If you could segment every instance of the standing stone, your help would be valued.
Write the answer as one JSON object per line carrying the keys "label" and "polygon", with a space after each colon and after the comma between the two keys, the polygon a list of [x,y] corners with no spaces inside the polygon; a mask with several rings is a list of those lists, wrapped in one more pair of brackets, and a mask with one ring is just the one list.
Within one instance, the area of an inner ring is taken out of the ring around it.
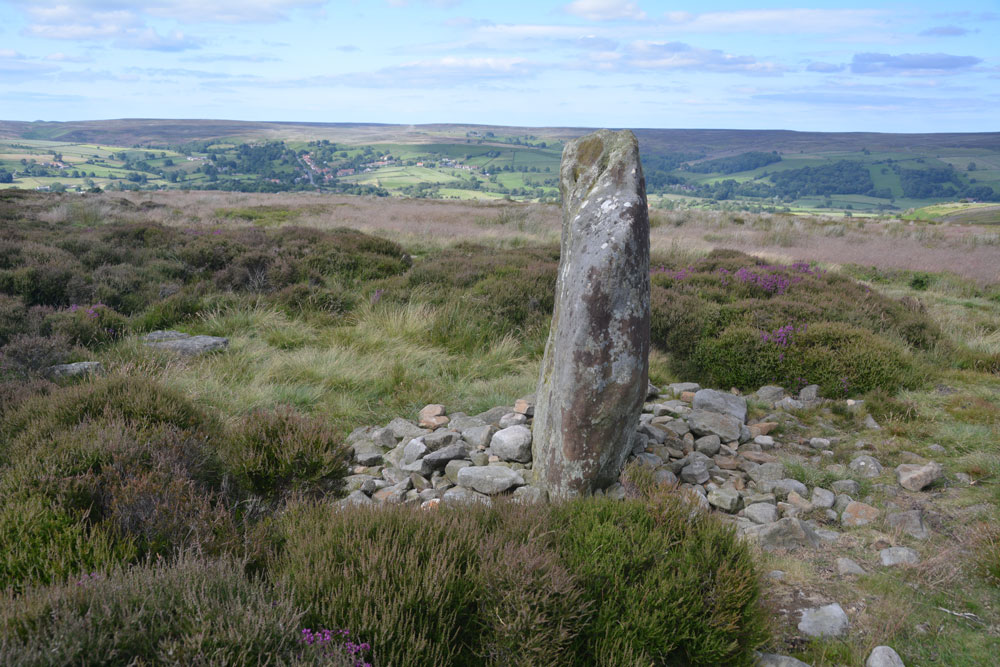
{"label": "standing stone", "polygon": [[648,209],[637,141],[632,132],[602,130],[567,143],[563,153],[560,188],[563,200],[561,251],[553,317],[540,374],[533,427],[533,463],[539,484],[554,498],[588,495],[594,488],[604,488],[616,480],[630,451],[648,386],[648,364],[650,305]]}

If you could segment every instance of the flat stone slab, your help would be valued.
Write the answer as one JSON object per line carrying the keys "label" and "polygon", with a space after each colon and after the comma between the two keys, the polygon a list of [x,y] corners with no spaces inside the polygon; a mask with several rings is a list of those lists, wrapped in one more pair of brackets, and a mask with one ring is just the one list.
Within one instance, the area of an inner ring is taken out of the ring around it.
{"label": "flat stone slab", "polygon": [[883,566],[890,567],[900,565],[916,565],[919,561],[919,556],[916,551],[907,547],[892,547],[883,549],[879,552],[880,560]]}
{"label": "flat stone slab", "polygon": [[705,410],[694,409],[686,418],[687,423],[690,428],[697,436],[717,435],[724,443],[740,439],[742,422],[731,415]]}
{"label": "flat stone slab", "polygon": [[902,464],[896,467],[896,471],[898,483],[904,488],[910,491],[919,492],[941,477],[943,471],[941,465],[935,462],[931,462],[925,465],[909,464]]}
{"label": "flat stone slab", "polygon": [[532,460],[532,434],[530,429],[523,425],[514,425],[497,431],[492,437],[490,444],[490,450],[505,461],[512,461],[526,463]]}
{"label": "flat stone slab", "polygon": [[822,607],[804,610],[798,627],[799,631],[808,636],[815,637],[840,637],[847,633],[849,626],[849,619],[839,604],[834,603]]}
{"label": "flat stone slab", "polygon": [[103,369],[101,362],[91,361],[86,361],[67,364],[63,364],[52,366],[46,369],[46,375],[53,379],[81,377],[99,374]]}
{"label": "flat stone slab", "polygon": [[164,350],[187,356],[195,356],[226,349],[229,343],[228,338],[202,335],[193,336],[181,332],[173,331],[155,331],[142,338],[145,345],[153,349]]}
{"label": "flat stone slab", "polygon": [[692,405],[693,410],[704,410],[728,415],[737,419],[741,424],[745,423],[747,415],[747,403],[744,397],[712,389],[701,389],[695,393]]}
{"label": "flat stone slab", "polygon": [[879,517],[879,510],[872,506],[856,501],[851,501],[846,506],[841,516],[841,521],[842,525],[850,527],[857,527],[867,525]]}
{"label": "flat stone slab", "polygon": [[875,648],[869,656],[865,663],[865,667],[905,667],[904,663],[901,658],[895,650],[888,646],[883,645]]}
{"label": "flat stone slab", "polygon": [[491,466],[477,466],[463,467],[457,471],[457,480],[459,485],[487,495],[493,495],[501,493],[515,487],[525,485],[525,481],[519,472],[503,466]]}

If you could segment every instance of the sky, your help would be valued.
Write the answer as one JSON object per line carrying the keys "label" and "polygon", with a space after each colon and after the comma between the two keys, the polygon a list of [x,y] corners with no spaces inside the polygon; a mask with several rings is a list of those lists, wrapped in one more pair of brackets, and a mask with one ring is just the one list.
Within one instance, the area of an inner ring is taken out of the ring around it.
{"label": "sky", "polygon": [[1000,0],[845,2],[605,0],[0,0],[0,119],[57,121],[120,118],[197,118],[318,122],[441,123],[581,127],[784,129],[808,131],[951,132],[1000,131]]}

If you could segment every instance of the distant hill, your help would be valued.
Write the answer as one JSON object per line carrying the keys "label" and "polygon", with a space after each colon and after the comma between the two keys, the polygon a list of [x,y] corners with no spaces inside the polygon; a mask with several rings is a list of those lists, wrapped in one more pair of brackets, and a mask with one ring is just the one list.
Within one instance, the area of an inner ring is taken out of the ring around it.
{"label": "distant hill", "polygon": [[[470,131],[484,133],[491,131],[498,135],[531,135],[563,141],[587,134],[597,128],[490,126],[466,124],[401,125],[366,123],[305,123],[301,122],[151,119],[117,119],[109,120],[54,122],[0,121],[0,137],[110,144],[118,146],[168,146],[201,139],[240,137],[245,138],[299,140],[305,137],[349,143],[428,143],[444,136],[463,138]],[[828,151],[893,150],[928,151],[950,148],[974,148],[1000,151],[1000,133],[949,133],[915,134],[812,132],[776,130],[672,129],[632,128],[645,150],[674,152],[699,151],[715,157],[753,151]]]}
{"label": "distant hill", "polygon": [[[541,201],[557,201],[559,161],[563,143],[594,128],[488,126],[467,124],[398,125],[365,123],[317,123],[209,120],[122,119],[93,121],[49,122],[0,121],[0,187],[150,189],[171,188],[255,191],[324,190],[347,193],[439,198],[505,198]],[[1000,132],[919,134],[797,132],[781,130],[655,129],[636,128],[649,192],[660,196],[656,205],[671,207],[720,207],[812,213],[833,211],[870,215],[915,209],[949,201],[1000,202]]]}

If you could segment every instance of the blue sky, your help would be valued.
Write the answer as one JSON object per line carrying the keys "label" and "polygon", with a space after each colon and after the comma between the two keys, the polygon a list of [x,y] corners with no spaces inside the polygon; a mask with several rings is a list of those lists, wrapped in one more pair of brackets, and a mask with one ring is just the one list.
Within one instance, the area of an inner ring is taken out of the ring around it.
{"label": "blue sky", "polygon": [[988,1],[861,3],[849,7],[840,2],[712,2],[633,0],[566,0],[562,2],[491,0],[0,0],[0,118],[12,120],[72,120],[135,117],[402,123],[444,122],[544,126],[783,129],[829,131],[933,132],[1000,131],[1000,2]]}

